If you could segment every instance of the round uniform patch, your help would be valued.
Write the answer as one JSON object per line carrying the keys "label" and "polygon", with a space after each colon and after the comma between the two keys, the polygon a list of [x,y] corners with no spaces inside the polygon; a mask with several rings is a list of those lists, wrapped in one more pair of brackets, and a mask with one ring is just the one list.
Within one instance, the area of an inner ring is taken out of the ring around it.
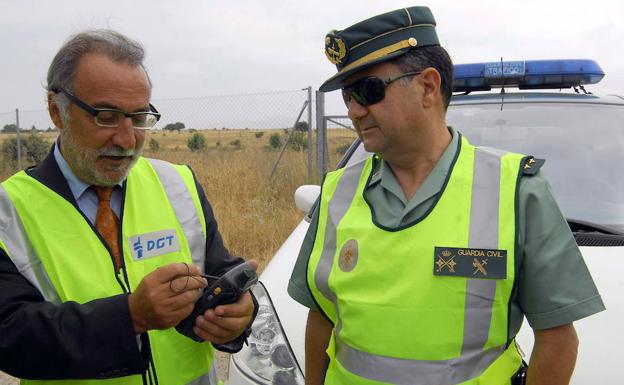
{"label": "round uniform patch", "polygon": [[339,258],[339,266],[341,270],[345,272],[349,272],[353,270],[357,263],[358,259],[358,245],[356,239],[351,239],[346,242],[342,247],[340,251]]}
{"label": "round uniform patch", "polygon": [[325,41],[325,53],[327,57],[333,64],[338,65],[343,63],[347,54],[347,50],[345,42],[340,38],[330,33],[326,36]]}

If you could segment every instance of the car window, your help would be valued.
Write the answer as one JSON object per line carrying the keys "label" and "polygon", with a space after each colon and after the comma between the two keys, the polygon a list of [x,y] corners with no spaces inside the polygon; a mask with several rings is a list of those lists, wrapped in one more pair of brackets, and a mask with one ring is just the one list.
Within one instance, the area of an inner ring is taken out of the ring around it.
{"label": "car window", "polygon": [[542,169],[551,184],[560,206],[567,218],[601,224],[624,232],[624,176],[621,166],[624,162],[624,106],[583,103],[506,103],[501,111],[501,104],[451,105],[447,115],[447,123],[466,136],[473,144],[498,148],[545,158],[546,162]]}

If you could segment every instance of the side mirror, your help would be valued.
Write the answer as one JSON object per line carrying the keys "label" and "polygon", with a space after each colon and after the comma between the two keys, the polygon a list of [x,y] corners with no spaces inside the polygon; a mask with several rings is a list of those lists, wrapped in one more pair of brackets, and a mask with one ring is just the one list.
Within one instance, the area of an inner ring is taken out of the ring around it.
{"label": "side mirror", "polygon": [[320,193],[320,189],[321,189],[319,185],[301,185],[295,192],[294,197],[295,203],[297,208],[307,214],[310,210],[318,198]]}

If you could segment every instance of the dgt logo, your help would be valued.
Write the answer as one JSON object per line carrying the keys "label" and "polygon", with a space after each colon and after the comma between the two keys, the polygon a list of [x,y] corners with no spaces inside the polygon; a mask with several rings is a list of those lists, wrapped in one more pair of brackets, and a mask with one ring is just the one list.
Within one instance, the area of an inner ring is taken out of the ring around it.
{"label": "dgt logo", "polygon": [[177,251],[180,250],[178,238],[176,231],[172,229],[156,232],[136,235],[128,238],[129,242],[132,246],[132,255],[135,260],[139,260]]}
{"label": "dgt logo", "polygon": [[136,242],[133,243],[133,248],[136,254],[137,254],[137,258],[139,259],[143,257],[143,247],[141,243],[141,239],[140,236],[139,236]]}

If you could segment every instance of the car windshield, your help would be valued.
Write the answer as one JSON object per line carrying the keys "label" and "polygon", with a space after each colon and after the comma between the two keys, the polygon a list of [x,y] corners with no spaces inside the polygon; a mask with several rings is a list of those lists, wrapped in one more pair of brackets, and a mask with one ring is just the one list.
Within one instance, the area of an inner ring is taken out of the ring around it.
{"label": "car windshield", "polygon": [[537,158],[545,158],[546,162],[542,169],[551,184],[556,198],[565,216],[569,219],[590,222],[624,232],[624,176],[621,167],[624,163],[624,106],[586,103],[505,103],[502,110],[500,104],[458,104],[450,106],[447,116],[447,123],[465,135],[473,144],[498,148],[535,156]]}

